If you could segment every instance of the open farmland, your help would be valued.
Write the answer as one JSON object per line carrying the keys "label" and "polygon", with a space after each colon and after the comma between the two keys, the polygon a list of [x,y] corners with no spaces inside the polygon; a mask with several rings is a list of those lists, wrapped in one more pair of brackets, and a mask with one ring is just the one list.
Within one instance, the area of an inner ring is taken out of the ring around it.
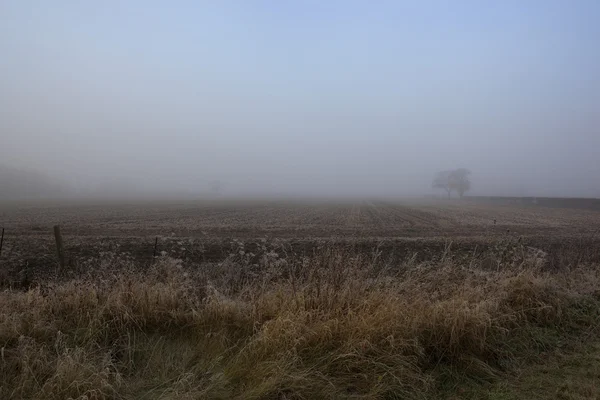
{"label": "open farmland", "polygon": [[[0,345],[0,398],[29,399],[313,399],[344,399],[532,398],[597,398],[600,303],[600,242],[596,232],[600,224],[600,211],[475,201],[427,200],[395,201],[283,201],[121,202],[53,204],[2,204],[0,211],[5,234],[0,264]],[[52,226],[61,224],[68,264],[59,270]]]}
{"label": "open farmland", "polygon": [[6,230],[4,248],[0,259],[14,271],[30,270],[34,274],[56,263],[52,226],[59,223],[64,236],[67,255],[72,263],[93,259],[103,252],[115,252],[141,260],[150,260],[154,252],[154,243],[158,236],[157,252],[166,251],[170,256],[194,262],[223,260],[241,248],[257,254],[264,243],[298,253],[309,254],[316,248],[332,244],[347,246],[369,253],[376,248],[399,259],[414,256],[424,260],[439,254],[449,245],[458,253],[474,256],[500,241],[521,241],[527,245],[565,257],[564,251],[575,246],[578,253],[585,247],[587,257],[596,257],[596,232],[600,227],[600,211],[515,204],[493,204],[482,201],[454,201],[423,199],[399,201],[364,200],[360,201],[289,201],[225,200],[176,202],[75,202],[68,204],[5,203],[0,206],[1,222]]}
{"label": "open farmland", "polygon": [[124,204],[117,203],[31,204],[0,204],[0,214],[5,228],[18,235],[37,235],[58,223],[65,226],[75,236],[144,236],[167,235],[198,237],[228,237],[255,238],[267,236],[287,238],[310,237],[318,238],[347,237],[425,237],[497,235],[508,229],[518,234],[531,235],[551,233],[562,235],[593,231],[600,225],[600,212],[563,208],[551,208],[521,205],[505,205],[439,200],[334,202],[246,201],[223,200],[217,201],[174,203],[145,202]]}

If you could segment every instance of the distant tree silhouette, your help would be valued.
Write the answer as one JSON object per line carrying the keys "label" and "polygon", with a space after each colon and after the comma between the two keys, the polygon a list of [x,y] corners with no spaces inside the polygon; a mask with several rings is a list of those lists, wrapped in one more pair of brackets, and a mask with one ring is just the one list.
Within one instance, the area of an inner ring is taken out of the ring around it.
{"label": "distant tree silhouette", "polygon": [[452,191],[456,191],[461,199],[467,191],[470,190],[471,184],[469,179],[470,171],[464,168],[459,168],[459,169],[443,171],[439,172],[434,178],[432,186],[433,188],[444,189],[450,198]]}

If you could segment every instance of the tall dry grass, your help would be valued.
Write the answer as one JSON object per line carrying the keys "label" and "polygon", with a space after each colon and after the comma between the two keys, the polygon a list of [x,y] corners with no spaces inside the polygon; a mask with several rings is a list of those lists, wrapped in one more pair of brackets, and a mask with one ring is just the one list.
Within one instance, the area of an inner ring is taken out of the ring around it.
{"label": "tall dry grass", "polygon": [[523,259],[488,271],[473,263],[460,266],[447,257],[437,264],[419,264],[412,261],[392,266],[378,259],[336,250],[326,250],[309,258],[281,258],[271,251],[256,265],[237,259],[193,269],[185,268],[180,261],[163,258],[145,272],[114,260],[84,278],[47,284],[25,292],[9,290],[0,293],[0,399],[334,399],[414,399],[439,397],[458,384],[489,381],[549,347],[559,338],[594,328],[598,320],[600,275],[592,265],[568,271],[545,272],[536,259]]}

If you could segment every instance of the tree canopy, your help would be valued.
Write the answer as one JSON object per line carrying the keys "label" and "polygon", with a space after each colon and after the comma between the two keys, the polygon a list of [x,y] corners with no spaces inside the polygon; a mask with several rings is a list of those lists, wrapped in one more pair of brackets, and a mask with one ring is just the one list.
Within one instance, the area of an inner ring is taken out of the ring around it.
{"label": "tree canopy", "polygon": [[433,181],[432,187],[445,190],[449,198],[452,192],[456,191],[461,199],[470,188],[471,184],[469,179],[470,171],[464,168],[457,168],[459,169],[442,171],[438,172]]}

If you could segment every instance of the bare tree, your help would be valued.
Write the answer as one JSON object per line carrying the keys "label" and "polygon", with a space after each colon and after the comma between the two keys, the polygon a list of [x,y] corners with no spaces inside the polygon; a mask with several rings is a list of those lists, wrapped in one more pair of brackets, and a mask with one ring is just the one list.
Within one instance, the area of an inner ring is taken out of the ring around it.
{"label": "bare tree", "polygon": [[443,171],[439,172],[434,178],[432,186],[434,188],[444,189],[450,198],[452,191],[456,191],[461,199],[470,188],[471,184],[469,179],[470,171],[464,168],[458,168],[460,169]]}

